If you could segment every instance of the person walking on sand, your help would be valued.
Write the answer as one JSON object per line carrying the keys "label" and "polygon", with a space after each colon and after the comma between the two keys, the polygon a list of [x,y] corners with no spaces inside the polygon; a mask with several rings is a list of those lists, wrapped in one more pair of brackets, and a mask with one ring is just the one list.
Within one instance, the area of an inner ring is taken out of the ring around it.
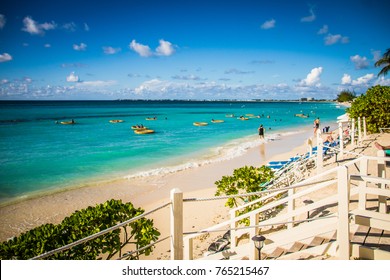
{"label": "person walking on sand", "polygon": [[262,124],[261,124],[259,128],[258,129],[260,139],[264,139],[264,134],[265,130]]}
{"label": "person walking on sand", "polygon": [[317,131],[318,130],[320,125],[320,121],[319,118],[316,118],[314,121],[314,126],[313,124],[314,130],[314,135],[316,135]]}

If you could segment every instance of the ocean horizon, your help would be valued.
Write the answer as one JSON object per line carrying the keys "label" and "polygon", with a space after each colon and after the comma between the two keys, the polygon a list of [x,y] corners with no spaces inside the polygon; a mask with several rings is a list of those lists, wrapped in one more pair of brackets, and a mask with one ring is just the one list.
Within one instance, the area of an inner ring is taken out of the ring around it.
{"label": "ocean horizon", "polygon": [[[260,141],[256,130],[262,123],[266,129],[265,141],[277,139],[311,127],[315,118],[319,117],[322,124],[335,122],[337,117],[345,113],[345,108],[333,102],[265,101],[234,101],[132,100],[117,100],[113,101],[0,101],[0,203],[6,202],[40,193],[54,192],[111,180],[176,172],[216,161],[230,159],[241,155],[249,148],[259,145]],[[155,131],[155,133],[146,135],[138,135],[130,128],[134,125],[143,125]],[[208,122],[207,126],[194,126],[193,122]],[[75,125],[62,125],[61,122],[66,122],[75,120]],[[118,119],[123,120],[117,124],[109,121]],[[224,121],[220,123],[212,123],[211,119]],[[297,117],[296,114],[304,114],[307,118]],[[248,120],[238,119],[241,115]]]}

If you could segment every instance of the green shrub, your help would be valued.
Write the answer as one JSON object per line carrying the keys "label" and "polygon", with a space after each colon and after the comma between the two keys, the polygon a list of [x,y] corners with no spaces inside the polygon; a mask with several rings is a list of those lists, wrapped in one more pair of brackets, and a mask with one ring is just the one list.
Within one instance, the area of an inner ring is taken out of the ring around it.
{"label": "green shrub", "polygon": [[[0,244],[0,259],[29,259],[44,253],[71,243],[94,234],[137,216],[145,211],[140,208],[135,208],[130,202],[124,203],[120,200],[111,200],[104,203],[75,212],[71,216],[66,217],[59,225],[47,224],[40,226]],[[124,225],[122,235],[120,229],[115,230],[67,250],[53,255],[46,259],[59,259],[80,260],[85,259],[92,260],[104,257],[110,259],[119,253],[126,244],[135,244],[136,248],[141,248],[157,240],[160,233],[153,225],[153,221],[145,218],[142,218],[128,225]],[[148,255],[152,252],[152,246],[134,255],[127,258],[137,259],[141,253]],[[119,240],[122,236],[123,241]]]}
{"label": "green shrub", "polygon": [[[274,176],[274,172],[270,168],[266,166],[262,166],[258,168],[251,166],[246,166],[241,168],[233,170],[233,175],[229,176],[223,176],[221,180],[215,182],[217,189],[216,196],[227,196],[239,194],[243,194],[256,192],[264,190],[266,188],[262,186],[271,180]],[[232,198],[228,198],[226,204],[224,204],[228,207],[233,208],[238,206],[255,200],[259,198],[259,195],[251,195],[249,196]],[[261,204],[259,203],[245,208],[237,213],[239,215],[249,212],[261,206]],[[246,220],[243,222],[248,223],[248,221]]]}
{"label": "green shrub", "polygon": [[351,106],[347,111],[351,118],[357,119],[359,117],[366,117],[367,128],[368,132],[375,133],[379,132],[379,128],[386,127],[390,127],[390,86],[381,86],[377,85],[368,89],[366,93],[360,96],[354,100]]}

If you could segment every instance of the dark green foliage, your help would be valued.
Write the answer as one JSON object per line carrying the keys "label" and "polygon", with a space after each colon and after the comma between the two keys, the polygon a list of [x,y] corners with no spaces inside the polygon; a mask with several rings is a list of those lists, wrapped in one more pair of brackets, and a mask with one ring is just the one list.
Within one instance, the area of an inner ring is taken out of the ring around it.
{"label": "dark green foliage", "polygon": [[[20,235],[6,242],[0,243],[0,259],[28,259],[79,240],[142,214],[144,210],[140,208],[136,208],[130,203],[124,203],[120,200],[111,200],[104,203],[78,211],[67,217],[59,225],[46,224],[33,229]],[[145,218],[141,218],[135,222],[122,227],[123,232],[119,229],[113,231],[67,250],[49,257],[47,259],[63,259],[78,260],[85,259],[92,260],[104,257],[108,259],[121,252],[121,249],[128,244],[135,244],[137,248],[141,248],[157,240],[160,233],[153,225],[153,221]],[[129,258],[137,259],[141,253],[149,255],[152,250],[152,246]]]}
{"label": "dark green foliage", "polygon": [[340,94],[338,95],[336,100],[339,102],[345,102],[352,101],[355,97],[356,99],[356,95],[353,93],[347,90],[343,90],[345,91],[340,92]]}
{"label": "dark green foliage", "polygon": [[[265,189],[265,187],[262,187],[265,183],[270,181],[273,177],[273,171],[269,167],[263,166],[259,168],[251,166],[246,166],[238,169],[235,169],[232,176],[223,176],[222,179],[216,182],[217,188],[216,196],[243,194],[261,191]],[[225,205],[231,208],[253,201],[259,198],[259,195],[253,195],[245,197],[229,198],[228,199]],[[248,212],[261,206],[260,204],[255,204],[249,207],[247,207],[238,213],[240,215]]]}
{"label": "dark green foliage", "polygon": [[351,118],[366,117],[367,126],[367,130],[372,133],[378,133],[380,128],[390,127],[390,86],[381,86],[377,85],[368,89],[366,93],[360,96],[354,100],[351,106],[347,111]]}

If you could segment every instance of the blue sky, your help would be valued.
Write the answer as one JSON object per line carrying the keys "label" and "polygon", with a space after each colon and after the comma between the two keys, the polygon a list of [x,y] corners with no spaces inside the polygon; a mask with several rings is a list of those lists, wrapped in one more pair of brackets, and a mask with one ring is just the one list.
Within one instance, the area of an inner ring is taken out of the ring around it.
{"label": "blue sky", "polygon": [[389,32],[390,20],[388,16],[390,0],[372,0],[336,1],[324,0],[296,1],[281,0],[195,1],[118,0],[104,1],[49,1],[39,0],[31,1],[3,0],[0,5],[0,99],[36,99],[47,100],[94,99],[294,99],[303,97],[334,98],[345,88],[362,94],[369,87],[377,84],[390,85],[390,77],[377,77],[379,69],[374,67],[374,63],[390,46]]}

